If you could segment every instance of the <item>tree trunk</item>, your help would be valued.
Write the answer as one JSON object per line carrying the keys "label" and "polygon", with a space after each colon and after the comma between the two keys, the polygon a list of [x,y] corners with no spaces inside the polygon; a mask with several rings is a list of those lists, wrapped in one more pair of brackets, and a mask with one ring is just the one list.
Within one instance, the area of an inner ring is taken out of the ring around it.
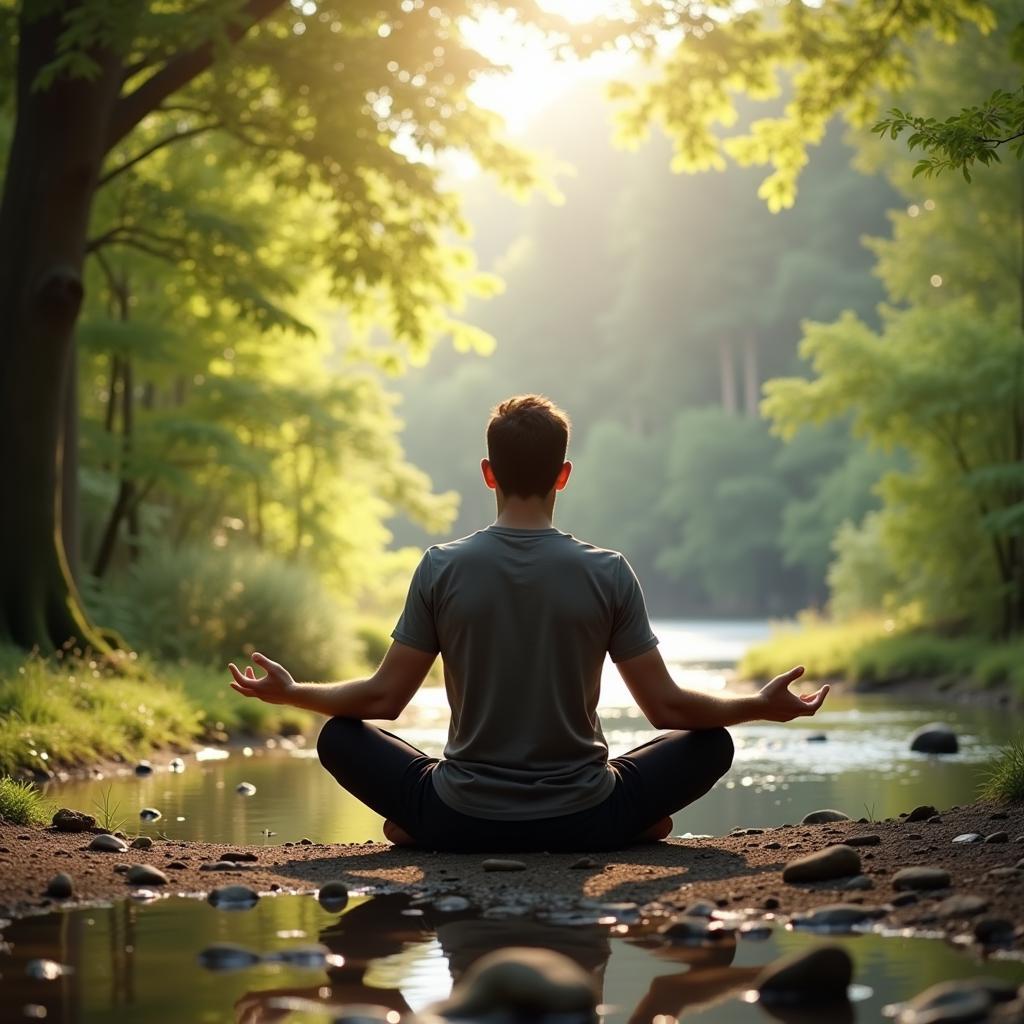
{"label": "tree trunk", "polygon": [[93,78],[60,79],[44,90],[32,88],[39,70],[55,58],[64,13],[59,7],[52,13],[21,17],[18,61],[16,118],[0,206],[0,457],[8,499],[0,507],[0,638],[24,647],[50,650],[72,638],[101,649],[105,646],[87,621],[69,574],[59,516],[58,457],[62,412],[76,320],[83,298],[83,259],[90,211],[121,76],[119,63],[110,52],[92,51],[99,68]]}
{"label": "tree trunk", "polygon": [[757,345],[755,336],[752,332],[746,335],[744,345],[744,374],[745,408],[747,416],[754,418],[758,418],[760,414],[759,408],[761,383],[759,373],[759,366]]}
{"label": "tree trunk", "polygon": [[722,335],[719,339],[718,347],[720,367],[721,399],[723,408],[729,415],[736,415],[737,408],[736,374],[731,339]]}
{"label": "tree trunk", "polygon": [[81,546],[79,506],[79,411],[78,388],[78,362],[76,350],[73,345],[66,379],[60,451],[61,464],[60,485],[60,505],[62,533],[68,570],[73,581],[78,579]]}

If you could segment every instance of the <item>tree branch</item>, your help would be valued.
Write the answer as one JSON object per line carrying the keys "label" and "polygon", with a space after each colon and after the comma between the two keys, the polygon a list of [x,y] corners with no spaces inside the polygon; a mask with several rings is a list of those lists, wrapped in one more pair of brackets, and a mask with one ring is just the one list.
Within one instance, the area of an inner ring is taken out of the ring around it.
{"label": "tree branch", "polygon": [[158,140],[129,160],[113,169],[100,178],[97,185],[98,188],[103,186],[120,174],[134,166],[162,148],[175,142],[199,135],[222,126],[220,122],[214,122],[209,124],[198,126],[181,131],[176,131]]}
{"label": "tree branch", "polygon": [[[120,98],[113,112],[106,144],[108,151],[130,132],[141,120],[164,100],[212,66],[216,49],[215,43],[211,40],[190,51],[175,56],[133,91]],[[249,0],[241,10],[239,20],[226,26],[222,35],[232,44],[241,39],[258,23],[285,5],[285,0]]]}

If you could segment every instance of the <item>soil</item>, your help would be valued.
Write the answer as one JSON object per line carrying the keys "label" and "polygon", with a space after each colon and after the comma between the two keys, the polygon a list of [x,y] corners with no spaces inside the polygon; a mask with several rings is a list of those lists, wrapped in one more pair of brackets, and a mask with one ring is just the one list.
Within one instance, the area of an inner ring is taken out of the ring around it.
{"label": "soil", "polygon": [[[808,825],[784,825],[755,834],[666,841],[588,855],[592,866],[574,867],[582,854],[515,854],[526,869],[507,872],[486,872],[482,855],[437,853],[372,843],[335,845],[308,843],[246,847],[156,839],[151,849],[112,853],[86,851],[92,835],[0,823],[0,915],[16,916],[70,904],[43,896],[49,880],[59,871],[72,876],[75,902],[125,897],[132,888],[114,868],[144,862],[161,869],[170,880],[161,892],[201,895],[218,886],[241,883],[260,891],[312,892],[327,880],[342,880],[348,887],[434,896],[450,892],[465,896],[479,909],[515,903],[538,907],[582,899],[638,903],[649,913],[678,911],[700,898],[731,910],[749,909],[783,915],[841,901],[887,908],[884,925],[957,935],[971,930],[968,918],[938,918],[935,908],[950,894],[974,894],[990,902],[986,913],[1013,921],[1018,952],[1024,953],[1024,805],[979,804],[942,811],[940,820],[907,823],[900,819]],[[858,846],[863,871],[874,887],[863,891],[844,890],[844,880],[801,884],[784,884],[781,872],[787,861],[865,833],[879,836],[878,846]],[[948,889],[918,893],[915,901],[901,906],[891,880],[899,869],[918,865],[944,868],[952,878]],[[201,869],[229,853],[249,854],[256,859],[222,872]],[[954,836],[967,833],[1007,833],[1007,842],[953,844]]]}

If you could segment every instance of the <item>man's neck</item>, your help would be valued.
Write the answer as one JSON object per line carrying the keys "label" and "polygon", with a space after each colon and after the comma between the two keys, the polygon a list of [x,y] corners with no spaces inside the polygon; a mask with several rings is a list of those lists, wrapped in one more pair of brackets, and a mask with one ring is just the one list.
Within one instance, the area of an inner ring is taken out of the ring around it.
{"label": "man's neck", "polygon": [[547,503],[520,499],[507,499],[498,509],[494,525],[501,527],[516,529],[546,529],[552,527],[552,518],[553,508],[548,508]]}

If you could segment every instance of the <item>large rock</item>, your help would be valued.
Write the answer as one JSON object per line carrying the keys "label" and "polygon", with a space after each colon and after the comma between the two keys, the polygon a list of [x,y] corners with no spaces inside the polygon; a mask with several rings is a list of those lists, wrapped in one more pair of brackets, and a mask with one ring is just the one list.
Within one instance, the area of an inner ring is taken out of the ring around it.
{"label": "large rock", "polygon": [[848,997],[847,991],[853,976],[852,960],[845,950],[837,946],[824,945],[777,961],[767,966],[758,977],[754,986],[765,1004],[816,1005],[845,1002]]}
{"label": "large rock", "polygon": [[808,813],[801,819],[801,824],[818,824],[852,820],[847,815],[840,811],[833,809],[820,809]]}
{"label": "large rock", "polygon": [[861,874],[861,860],[856,850],[846,845],[834,845],[807,855],[789,862],[783,872],[783,881],[790,883],[824,881]]}
{"label": "large rock", "polygon": [[137,864],[131,866],[125,876],[128,884],[145,886],[162,885],[168,884],[168,878],[163,872],[151,865],[145,864]]}
{"label": "large rock", "polygon": [[957,736],[950,726],[941,722],[933,722],[919,728],[912,735],[910,741],[910,747],[912,751],[934,754],[958,753],[959,747]]}
{"label": "large rock", "polygon": [[949,887],[951,880],[949,873],[941,868],[926,866],[913,866],[902,869],[896,873],[892,881],[893,887],[898,890],[925,890],[940,889]]}
{"label": "large rock", "polygon": [[68,808],[62,807],[55,812],[52,819],[52,826],[59,831],[73,833],[88,831],[96,826],[96,820],[94,816]]}
{"label": "large rock", "polygon": [[526,1020],[535,1020],[550,1014],[566,1015],[569,1019],[596,1021],[597,993],[592,976],[566,956],[548,949],[510,947],[485,955],[472,966],[456,986],[450,998],[432,1009],[446,1017],[479,1017],[505,1015]]}
{"label": "large rock", "polygon": [[128,845],[121,839],[111,834],[103,833],[94,837],[86,849],[94,851],[119,853],[127,851]]}

